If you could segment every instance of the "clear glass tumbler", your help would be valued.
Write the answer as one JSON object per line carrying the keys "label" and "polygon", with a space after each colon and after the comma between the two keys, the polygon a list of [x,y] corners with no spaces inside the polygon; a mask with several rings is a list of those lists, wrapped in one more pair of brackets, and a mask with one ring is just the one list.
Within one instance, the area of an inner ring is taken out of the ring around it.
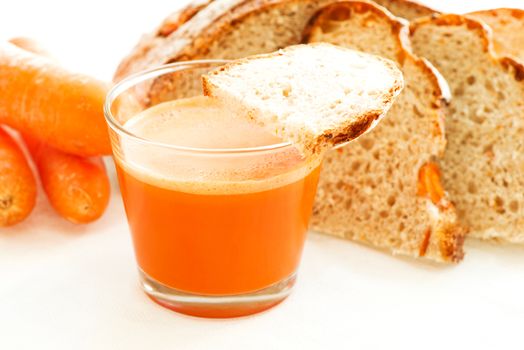
{"label": "clear glass tumbler", "polygon": [[[165,100],[182,98],[203,93],[199,90],[201,74],[227,62],[210,60],[174,63],[131,76],[115,85],[108,95],[105,109],[122,196],[131,233],[142,287],[149,297],[164,307],[186,314],[205,317],[236,317],[260,312],[281,302],[291,291],[295,281],[317,186],[320,164],[320,158],[304,158],[289,142],[257,147],[215,149],[211,148],[197,148],[157,142],[137,136],[126,128],[126,122],[141,112]],[[163,94],[163,100],[155,101],[146,94],[162,79],[171,81],[174,90]]]}

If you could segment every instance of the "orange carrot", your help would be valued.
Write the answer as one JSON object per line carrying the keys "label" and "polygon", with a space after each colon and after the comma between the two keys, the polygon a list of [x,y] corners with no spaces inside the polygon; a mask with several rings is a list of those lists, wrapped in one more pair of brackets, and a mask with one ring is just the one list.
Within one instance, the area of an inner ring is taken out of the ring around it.
{"label": "orange carrot", "polygon": [[[87,223],[99,218],[105,210],[109,201],[110,189],[109,181],[102,161],[99,157],[91,159],[70,155],[52,148],[32,139],[28,136],[24,136],[27,145],[38,168],[42,185],[53,208],[66,219],[76,223]],[[37,54],[49,55],[36,41],[27,38],[14,38],[9,41],[21,48]]]}
{"label": "orange carrot", "polygon": [[96,220],[105,212],[110,196],[110,186],[103,162],[99,157],[87,158],[68,154],[54,149],[32,139],[27,136],[23,137],[38,169],[43,188],[52,206],[61,216],[74,223],[86,223]]}
{"label": "orange carrot", "polygon": [[16,224],[26,218],[31,212],[34,207],[36,199],[36,184],[34,176],[23,153],[17,144],[5,130],[0,127],[0,226],[8,226]]}
{"label": "orange carrot", "polygon": [[444,190],[441,183],[441,175],[440,170],[437,164],[433,162],[428,162],[422,166],[419,170],[418,179],[418,195],[429,198],[435,205],[439,204],[439,203],[445,195]]}
{"label": "orange carrot", "polygon": [[83,156],[110,154],[111,150],[108,133],[103,114],[103,103],[108,85],[85,75],[72,73],[58,65],[54,60],[28,52],[9,43],[0,43],[0,122],[8,125],[30,136],[55,148],[66,152]]}

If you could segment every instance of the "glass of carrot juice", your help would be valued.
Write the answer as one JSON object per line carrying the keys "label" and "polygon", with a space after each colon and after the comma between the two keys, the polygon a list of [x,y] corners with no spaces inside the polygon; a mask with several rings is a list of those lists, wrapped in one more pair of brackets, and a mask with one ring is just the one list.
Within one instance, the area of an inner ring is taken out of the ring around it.
{"label": "glass of carrot juice", "polygon": [[185,314],[213,318],[244,316],[265,310],[279,303],[289,295],[294,285],[317,186],[320,164],[320,157],[304,158],[294,146],[273,136],[260,127],[223,109],[218,102],[202,95],[200,80],[202,74],[227,62],[208,60],[174,63],[134,75],[116,84],[107,96],[105,109],[122,196],[131,233],[142,287],[149,297],[160,305]]}

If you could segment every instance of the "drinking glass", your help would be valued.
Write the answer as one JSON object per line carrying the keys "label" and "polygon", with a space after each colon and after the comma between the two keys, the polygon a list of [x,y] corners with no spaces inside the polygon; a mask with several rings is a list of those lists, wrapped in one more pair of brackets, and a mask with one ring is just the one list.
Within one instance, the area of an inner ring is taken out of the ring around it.
{"label": "drinking glass", "polygon": [[[265,310],[279,303],[289,295],[294,285],[317,186],[320,164],[320,157],[303,157],[294,146],[287,142],[257,147],[214,149],[216,148],[196,148],[158,142],[138,136],[126,128],[126,123],[139,113],[159,103],[202,94],[200,80],[202,74],[228,62],[220,60],[204,60],[169,64],[133,75],[116,84],[109,93],[104,108],[111,138],[114,160],[132,239],[142,288],[152,300],[163,306],[181,313],[197,316],[217,318],[243,316]],[[163,92],[152,97],[151,91],[157,91],[158,86],[162,86]]]}

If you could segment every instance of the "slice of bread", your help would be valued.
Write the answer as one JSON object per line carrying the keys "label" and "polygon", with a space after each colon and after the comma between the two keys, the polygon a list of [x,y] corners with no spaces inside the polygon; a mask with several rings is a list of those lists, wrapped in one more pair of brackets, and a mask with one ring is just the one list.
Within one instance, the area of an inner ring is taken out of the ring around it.
{"label": "slice of bread", "polygon": [[499,55],[510,55],[519,59],[524,63],[524,10],[520,9],[500,8],[496,9],[474,12],[467,15],[483,21],[493,30],[493,41],[495,49]]}
{"label": "slice of bread", "polygon": [[422,17],[429,16],[439,12],[416,1],[406,0],[374,0],[375,3],[379,5],[384,7],[394,15],[400,17],[410,20]]}
{"label": "slice of bread", "polygon": [[[406,23],[394,17],[383,9],[366,2],[349,1],[331,5],[319,12],[313,20],[307,34],[310,41],[322,41],[364,51],[394,60],[404,73],[405,87],[383,121],[372,131],[345,147],[327,153],[323,165],[312,220],[312,228],[317,231],[361,242],[399,254],[414,257],[423,257],[440,262],[457,262],[463,257],[464,231],[458,226],[455,211],[438,183],[438,170],[433,163],[434,159],[442,154],[445,146],[443,111],[447,87],[428,62],[413,55],[408,49],[408,27]],[[436,183],[428,185],[435,188],[429,191],[424,190],[428,177],[433,177]]]}
{"label": "slice of bread", "polygon": [[203,88],[206,95],[217,98],[243,115],[247,115],[257,123],[284,140],[290,141],[306,154],[318,154],[328,147],[347,142],[354,139],[372,127],[389,108],[403,87],[402,74],[393,62],[376,56],[327,44],[319,44],[290,46],[273,53],[257,55],[234,61],[203,76]]}
{"label": "slice of bread", "polygon": [[471,18],[457,15],[443,15],[432,18],[426,18],[413,22],[411,26],[411,39],[413,48],[416,53],[431,60],[448,81],[453,95],[446,124],[448,141],[448,146],[441,162],[442,168],[446,170],[443,175],[444,184],[455,202],[459,215],[471,229],[471,235],[479,238],[500,240],[524,244],[524,66],[510,57],[498,58],[493,54],[489,29],[482,23]]}

